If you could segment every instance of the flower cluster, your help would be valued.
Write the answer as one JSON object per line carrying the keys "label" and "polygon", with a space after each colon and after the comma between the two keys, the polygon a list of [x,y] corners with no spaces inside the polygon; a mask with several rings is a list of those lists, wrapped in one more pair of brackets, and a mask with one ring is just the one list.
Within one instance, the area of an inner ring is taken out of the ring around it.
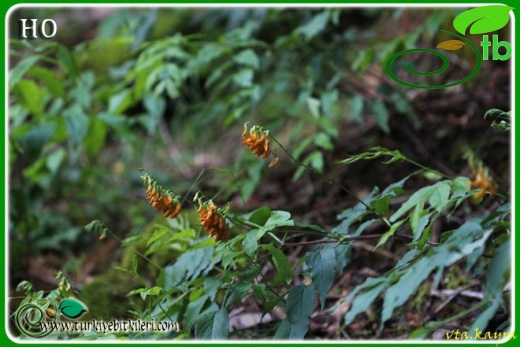
{"label": "flower cluster", "polygon": [[147,194],[147,199],[151,206],[156,210],[163,213],[165,218],[176,218],[179,213],[181,209],[181,205],[179,201],[178,196],[173,194],[172,192],[166,190],[162,187],[146,173],[142,178],[148,187],[146,192]]}
{"label": "flower cluster", "polygon": [[[269,131],[265,131],[262,127],[256,125],[248,129],[247,122],[244,125],[244,130],[242,134],[242,144],[247,146],[252,151],[255,156],[260,156],[264,159],[268,158],[271,154],[270,141],[270,136]],[[269,167],[273,167],[277,165],[278,161],[278,156],[274,152],[274,158],[269,165]]]}
{"label": "flower cluster", "polygon": [[478,187],[479,189],[473,196],[474,199],[481,199],[488,190],[491,195],[495,195],[497,190],[497,186],[496,186],[488,172],[488,170],[482,167],[478,167],[480,168],[473,170],[476,171],[476,178],[470,181],[470,187]]}
{"label": "flower cluster", "polygon": [[199,214],[199,219],[201,224],[211,237],[214,237],[216,241],[226,241],[229,237],[225,219],[224,220],[225,211],[217,207],[211,200],[205,202],[199,201],[199,207],[197,211]]}

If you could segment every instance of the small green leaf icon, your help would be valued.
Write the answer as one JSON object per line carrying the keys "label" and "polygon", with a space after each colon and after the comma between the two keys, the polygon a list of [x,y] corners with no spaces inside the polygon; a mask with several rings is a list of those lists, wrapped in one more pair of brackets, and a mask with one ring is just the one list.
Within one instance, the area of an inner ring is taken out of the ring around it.
{"label": "small green leaf icon", "polygon": [[60,312],[65,316],[69,318],[76,318],[80,317],[83,313],[87,311],[87,307],[80,301],[76,299],[70,298],[61,301],[58,307],[59,312]]}
{"label": "small green leaf icon", "polygon": [[463,41],[457,40],[448,40],[442,42],[437,45],[437,48],[441,48],[442,49],[451,51],[460,49],[461,48],[465,45]]}
{"label": "small green leaf icon", "polygon": [[506,5],[489,5],[468,10],[461,13],[453,20],[453,25],[456,30],[463,35],[465,35],[467,28],[471,26],[470,30],[470,34],[483,34],[499,30],[508,24],[509,19],[509,12],[514,8]]}

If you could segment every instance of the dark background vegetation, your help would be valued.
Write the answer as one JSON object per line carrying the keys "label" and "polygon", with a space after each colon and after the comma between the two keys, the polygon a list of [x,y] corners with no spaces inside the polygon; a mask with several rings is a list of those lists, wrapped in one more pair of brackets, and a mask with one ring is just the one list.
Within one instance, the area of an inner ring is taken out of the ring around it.
{"label": "dark background vegetation", "polygon": [[[464,9],[429,9],[195,8],[77,8],[19,9],[10,18],[10,65],[12,69],[29,56],[42,55],[37,65],[54,75],[50,77],[32,68],[25,71],[22,85],[11,78],[9,140],[9,295],[19,297],[15,289],[20,281],[30,281],[36,289],[51,290],[57,286],[56,272],[62,270],[90,308],[104,318],[129,316],[126,293],[158,275],[153,268],[142,267],[143,278],[138,280],[113,268],[128,266],[133,248],[124,247],[119,240],[149,232],[159,218],[146,201],[138,168],[143,168],[164,185],[180,192],[202,190],[221,204],[232,202],[236,211],[250,211],[262,205],[290,211],[295,220],[333,229],[339,213],[357,201],[319,176],[301,170],[281,150],[279,166],[268,170],[266,163],[252,156],[239,142],[243,123],[259,124],[270,130],[297,159],[334,178],[363,199],[375,186],[383,188],[417,170],[409,164],[384,165],[379,161],[362,161],[346,167],[335,162],[377,146],[399,150],[413,160],[451,176],[473,177],[466,155],[471,151],[488,167],[502,194],[509,195],[510,173],[510,134],[492,128],[483,114],[491,108],[510,110],[510,61],[485,61],[478,75],[465,84],[441,90],[410,89],[391,81],[384,70],[384,62],[393,52],[416,47],[433,48],[448,37],[440,29],[452,30],[451,20]],[[339,334],[336,330],[340,317],[314,314],[309,335],[319,338],[401,338],[412,328],[420,327],[425,315],[435,316],[433,308],[441,300],[426,286],[383,331],[377,324],[378,302]],[[383,275],[399,258],[408,241],[396,239],[373,252],[374,240],[357,241],[342,277],[337,277],[326,301],[331,305],[369,277]],[[58,24],[58,35],[52,40],[18,41],[18,18],[53,18]],[[499,200],[487,197],[480,206],[468,205],[434,225],[438,232],[455,228],[475,213],[495,209]],[[453,65],[437,82],[456,80],[470,72],[474,62],[469,48],[447,53]],[[469,276],[462,265],[453,267],[446,275],[445,289],[466,288],[478,294],[482,276]],[[102,221],[114,234],[101,241],[83,228],[94,219]],[[234,333],[236,338],[269,336],[270,332],[259,326]],[[443,315],[450,316],[475,299],[460,295]],[[424,176],[414,176],[405,187],[412,191],[429,183]],[[284,250],[293,259],[301,258],[309,248],[297,246]],[[500,325],[509,314],[500,310],[491,324]],[[508,30],[499,31],[500,40],[508,40]],[[254,301],[245,301],[242,306],[254,310]],[[424,57],[425,64],[436,65],[436,60]],[[461,320],[453,328],[468,324]],[[477,45],[480,37],[470,37]]]}

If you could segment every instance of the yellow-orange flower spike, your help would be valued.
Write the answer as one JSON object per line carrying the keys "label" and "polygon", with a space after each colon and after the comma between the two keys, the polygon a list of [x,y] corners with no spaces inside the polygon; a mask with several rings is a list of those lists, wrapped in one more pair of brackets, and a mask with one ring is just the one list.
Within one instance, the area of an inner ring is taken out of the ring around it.
{"label": "yellow-orange flower spike", "polygon": [[181,206],[177,196],[173,197],[171,192],[167,191],[156,183],[147,173],[143,178],[143,179],[148,186],[146,191],[148,203],[156,210],[163,213],[165,218],[176,218],[180,212]]}
{"label": "yellow-orange flower spike", "polygon": [[244,130],[242,134],[242,144],[248,147],[252,151],[255,156],[261,156],[264,160],[271,155],[270,141],[270,137],[269,132],[258,126],[254,126],[250,129],[247,128],[247,122],[244,126]]}
{"label": "yellow-orange flower spike", "polygon": [[483,167],[477,168],[475,179],[470,181],[470,186],[476,188],[480,189],[472,196],[476,200],[482,198],[488,190],[491,195],[495,195],[497,190],[496,184],[492,180],[487,171]]}
{"label": "yellow-orange flower spike", "polygon": [[226,223],[221,211],[217,207],[212,201],[210,201],[205,203],[201,203],[197,211],[199,214],[199,220],[204,229],[209,233],[210,237],[214,237],[216,241],[226,241],[229,237],[227,228]]}

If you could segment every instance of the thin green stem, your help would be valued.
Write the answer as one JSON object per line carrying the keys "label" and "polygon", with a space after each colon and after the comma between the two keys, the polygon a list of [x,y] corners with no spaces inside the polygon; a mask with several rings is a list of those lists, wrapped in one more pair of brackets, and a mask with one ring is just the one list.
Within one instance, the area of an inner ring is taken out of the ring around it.
{"label": "thin green stem", "polygon": [[275,137],[271,135],[271,137],[278,145],[289,157],[292,160],[297,164],[301,166],[310,172],[314,173],[325,178],[331,183],[337,187],[344,191],[364,206],[370,211],[374,214],[389,227],[393,225],[383,216],[381,215],[371,207],[359,198],[349,189],[339,183],[329,176],[325,174],[319,172],[305,164],[301,162],[292,156],[289,152]]}

